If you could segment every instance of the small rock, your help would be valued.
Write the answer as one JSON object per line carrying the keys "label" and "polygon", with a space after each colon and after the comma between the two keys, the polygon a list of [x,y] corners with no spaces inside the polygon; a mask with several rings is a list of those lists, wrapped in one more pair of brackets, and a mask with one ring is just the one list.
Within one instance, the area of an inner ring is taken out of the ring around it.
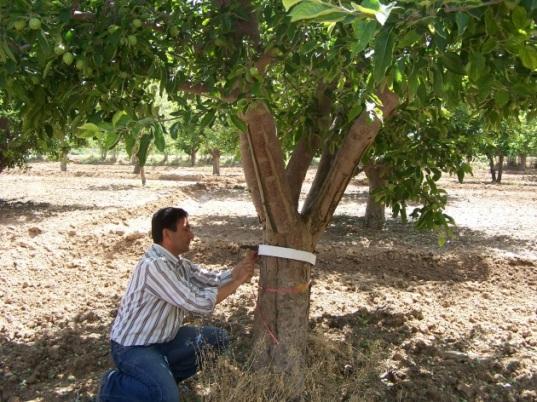
{"label": "small rock", "polygon": [[38,227],[30,227],[28,230],[29,235],[32,237],[34,237],[42,233],[42,230]]}
{"label": "small rock", "polygon": [[138,239],[142,238],[146,236],[145,233],[137,232],[133,232],[135,233],[131,233],[124,238],[128,241],[134,241]]}

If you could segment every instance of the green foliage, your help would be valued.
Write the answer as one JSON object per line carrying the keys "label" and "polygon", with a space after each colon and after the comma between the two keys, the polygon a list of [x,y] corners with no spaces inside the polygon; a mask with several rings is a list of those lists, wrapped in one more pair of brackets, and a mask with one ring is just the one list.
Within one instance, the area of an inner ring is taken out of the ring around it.
{"label": "green foliage", "polygon": [[472,172],[468,161],[476,150],[472,145],[477,142],[480,132],[478,127],[465,125],[468,120],[464,108],[452,112],[432,106],[418,111],[410,105],[401,109],[396,117],[387,122],[376,139],[375,143],[364,159],[365,163],[380,163],[388,169],[387,185],[373,194],[377,200],[392,208],[393,217],[401,216],[403,221],[407,221],[407,207],[409,203],[420,204],[409,214],[416,222],[416,226],[421,229],[434,229],[443,233],[439,240],[445,240],[445,235],[450,232],[450,226],[454,224],[454,220],[443,212],[447,202],[447,193],[436,185],[444,172],[456,175],[461,183],[466,174]]}

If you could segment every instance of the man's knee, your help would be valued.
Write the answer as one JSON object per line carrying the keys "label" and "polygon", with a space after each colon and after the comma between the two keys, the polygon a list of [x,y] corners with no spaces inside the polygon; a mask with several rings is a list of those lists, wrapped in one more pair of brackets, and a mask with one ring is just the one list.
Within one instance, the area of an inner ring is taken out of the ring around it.
{"label": "man's knee", "polygon": [[201,332],[205,343],[218,351],[222,351],[228,348],[230,343],[230,337],[227,331],[221,328],[209,326],[201,328]]}

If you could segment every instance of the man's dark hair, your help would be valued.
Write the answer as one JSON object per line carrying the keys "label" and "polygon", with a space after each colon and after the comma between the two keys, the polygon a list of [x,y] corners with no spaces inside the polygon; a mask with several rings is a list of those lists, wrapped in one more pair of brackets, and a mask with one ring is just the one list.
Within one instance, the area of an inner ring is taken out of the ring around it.
{"label": "man's dark hair", "polygon": [[180,208],[170,207],[159,209],[154,215],[153,214],[151,225],[152,236],[154,243],[160,244],[163,239],[163,229],[167,229],[171,230],[175,232],[177,229],[177,224],[178,220],[183,218],[188,217],[188,213],[184,210]]}

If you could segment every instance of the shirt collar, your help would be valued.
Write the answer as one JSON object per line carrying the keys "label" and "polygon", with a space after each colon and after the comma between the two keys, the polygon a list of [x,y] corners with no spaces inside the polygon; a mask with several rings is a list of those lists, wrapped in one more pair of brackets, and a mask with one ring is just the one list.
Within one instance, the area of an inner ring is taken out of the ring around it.
{"label": "shirt collar", "polygon": [[158,244],[154,243],[151,247],[151,249],[157,256],[162,257],[174,264],[176,264],[180,263],[182,257],[173,255],[172,253],[165,248]]}

